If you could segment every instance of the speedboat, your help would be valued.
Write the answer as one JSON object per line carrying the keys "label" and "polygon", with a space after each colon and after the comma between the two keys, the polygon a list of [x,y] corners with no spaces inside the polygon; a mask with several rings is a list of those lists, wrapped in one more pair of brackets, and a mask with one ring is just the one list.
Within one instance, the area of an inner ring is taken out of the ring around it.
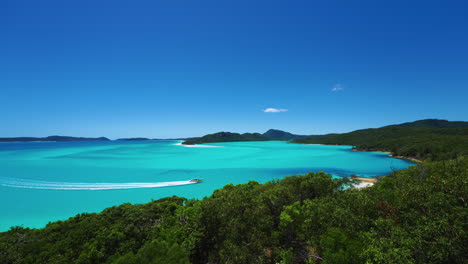
{"label": "speedboat", "polygon": [[194,178],[196,179],[192,179],[188,182],[195,183],[199,183],[204,179],[200,179]]}

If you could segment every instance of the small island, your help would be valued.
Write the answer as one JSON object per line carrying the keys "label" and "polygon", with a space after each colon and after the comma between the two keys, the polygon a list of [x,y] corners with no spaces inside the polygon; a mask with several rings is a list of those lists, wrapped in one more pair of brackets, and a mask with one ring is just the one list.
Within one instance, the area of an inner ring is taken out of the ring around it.
{"label": "small island", "polygon": [[261,134],[257,133],[245,133],[243,134],[227,132],[217,132],[219,133],[210,134],[197,138],[190,139],[183,142],[182,144],[187,145],[192,145],[205,143],[228,142],[251,141],[267,141],[271,139]]}
{"label": "small island", "polygon": [[116,140],[123,141],[147,141],[152,140],[152,139],[140,137],[135,137],[137,138],[121,138]]}
{"label": "small island", "polygon": [[269,140],[288,141],[294,139],[306,138],[308,136],[301,135],[297,135],[287,132],[280,130],[275,129],[271,129],[266,132],[262,134],[258,133],[243,133],[243,134],[228,132],[220,132],[206,135],[201,137],[189,139],[181,143],[185,145],[190,145],[208,143],[228,142],[251,141],[271,141]]}
{"label": "small island", "polygon": [[84,141],[110,141],[110,139],[103,137],[94,138],[82,137],[60,136],[49,136],[47,137],[18,137],[4,138],[0,138],[0,142],[65,142]]}

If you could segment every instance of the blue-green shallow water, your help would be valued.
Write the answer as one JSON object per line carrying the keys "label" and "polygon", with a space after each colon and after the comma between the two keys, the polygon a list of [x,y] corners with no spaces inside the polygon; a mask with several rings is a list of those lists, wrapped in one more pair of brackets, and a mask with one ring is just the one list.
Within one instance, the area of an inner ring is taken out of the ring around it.
{"label": "blue-green shallow water", "polygon": [[[189,147],[177,145],[175,141],[157,141],[123,142],[74,142],[0,143],[0,231],[8,230],[11,226],[42,227],[53,220],[63,220],[82,212],[98,212],[107,207],[126,203],[144,203],[154,199],[175,195],[191,198],[202,198],[229,183],[239,184],[253,180],[262,182],[290,175],[322,170],[337,176],[348,176],[355,174],[365,177],[373,177],[387,174],[393,170],[404,169],[413,163],[407,161],[388,157],[384,153],[354,152],[347,146],[302,145],[276,141],[264,142],[243,142],[206,144],[210,147]],[[162,185],[166,182],[176,182],[186,184],[191,178],[204,178],[203,183],[167,187],[137,188],[131,187],[148,187]]]}

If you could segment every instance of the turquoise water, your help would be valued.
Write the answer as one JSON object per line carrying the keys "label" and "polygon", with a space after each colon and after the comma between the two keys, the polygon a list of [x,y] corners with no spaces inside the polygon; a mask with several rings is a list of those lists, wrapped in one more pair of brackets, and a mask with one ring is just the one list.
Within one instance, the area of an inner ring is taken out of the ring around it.
{"label": "turquoise water", "polygon": [[[411,163],[404,160],[387,157],[385,153],[354,152],[347,146],[302,145],[276,141],[264,142],[242,142],[207,144],[200,147],[190,147],[178,145],[176,141],[159,141],[123,142],[113,141],[111,142],[70,142],[0,143],[0,213],[0,231],[8,230],[11,226],[42,227],[53,220],[64,220],[81,212],[98,212],[107,207],[126,203],[143,203],[164,197],[175,195],[191,198],[202,198],[229,183],[239,184],[252,180],[264,182],[290,175],[322,170],[337,176],[348,176],[355,174],[365,177],[385,175],[394,170],[407,168]],[[187,181],[193,178],[204,178],[203,184],[192,184]]]}

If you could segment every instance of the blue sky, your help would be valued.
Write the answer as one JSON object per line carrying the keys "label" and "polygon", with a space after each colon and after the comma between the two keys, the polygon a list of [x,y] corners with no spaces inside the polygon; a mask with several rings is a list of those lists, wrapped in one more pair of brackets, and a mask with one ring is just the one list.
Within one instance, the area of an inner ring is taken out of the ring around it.
{"label": "blue sky", "polygon": [[[37,136],[58,135],[125,137],[140,136],[158,138],[196,136],[219,131],[248,132],[262,132],[270,128],[277,128],[300,134],[317,134],[348,131],[427,118],[439,118],[453,120],[468,120],[468,21],[466,1],[246,1],[242,0],[228,1],[40,1],[0,0],[0,136]],[[280,112],[262,111],[269,108],[284,109]]]}

